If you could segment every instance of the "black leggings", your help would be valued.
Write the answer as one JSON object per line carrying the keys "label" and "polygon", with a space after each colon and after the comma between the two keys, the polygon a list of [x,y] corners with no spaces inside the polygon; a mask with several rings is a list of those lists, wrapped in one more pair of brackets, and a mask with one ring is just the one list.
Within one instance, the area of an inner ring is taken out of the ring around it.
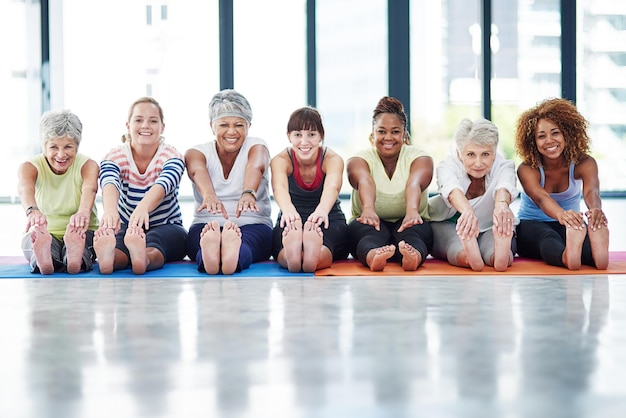
{"label": "black leggings", "polygon": [[[333,257],[333,261],[342,260],[347,258],[349,253],[348,244],[348,240],[347,225],[344,218],[336,220],[330,219],[328,229],[325,229],[323,225],[321,227],[323,234],[323,245],[329,249]],[[278,254],[283,248],[282,236],[284,228],[280,227],[280,219],[279,217],[273,230],[272,254],[275,260],[277,260]]]}
{"label": "black leggings", "polygon": [[[557,221],[549,222],[529,220],[521,220],[517,228],[517,251],[520,256],[537,259],[542,259],[545,263],[555,266],[565,267],[562,259],[562,255],[565,249],[566,237],[566,227],[562,225]],[[595,267],[595,263],[592,256],[591,245],[587,234],[583,244],[581,259],[582,264]]]}
{"label": "black leggings", "polygon": [[402,223],[403,219],[393,222],[380,220],[380,231],[377,231],[373,226],[369,225],[363,224],[354,219],[349,223],[348,228],[351,251],[353,257],[359,260],[363,265],[367,266],[366,259],[367,253],[373,249],[392,244],[396,246],[396,251],[392,259],[401,262],[402,256],[399,251],[398,243],[403,240],[417,250],[421,256],[421,262],[423,263],[430,252],[433,244],[433,236],[431,225],[427,222],[410,227],[401,232],[396,232]]}

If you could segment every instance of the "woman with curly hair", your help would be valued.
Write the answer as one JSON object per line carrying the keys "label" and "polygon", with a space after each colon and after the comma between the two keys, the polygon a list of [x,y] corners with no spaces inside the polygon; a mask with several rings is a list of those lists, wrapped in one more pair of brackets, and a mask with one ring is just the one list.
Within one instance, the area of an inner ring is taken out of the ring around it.
{"label": "woman with curly hair", "polygon": [[[597,163],[590,155],[590,140],[587,133],[588,123],[572,103],[564,99],[557,98],[546,100],[523,113],[517,121],[515,147],[522,160],[517,172],[522,186],[521,205],[518,215],[520,223],[517,229],[518,254],[522,256],[544,260],[549,265],[566,267],[571,270],[579,270],[582,264],[605,270],[608,266],[609,233],[607,217],[602,210]],[[581,195],[588,210],[583,214],[580,207]]]}

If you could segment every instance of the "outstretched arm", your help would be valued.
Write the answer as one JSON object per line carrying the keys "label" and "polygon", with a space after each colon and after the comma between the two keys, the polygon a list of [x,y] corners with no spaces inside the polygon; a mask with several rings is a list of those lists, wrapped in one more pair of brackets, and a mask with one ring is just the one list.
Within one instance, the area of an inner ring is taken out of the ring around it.
{"label": "outstretched arm", "polygon": [[18,195],[19,193],[21,203],[27,215],[27,223],[25,231],[29,230],[32,225],[47,225],[47,220],[44,214],[38,209],[35,197],[35,186],[38,174],[36,167],[31,162],[25,162],[18,168]]}
{"label": "outstretched arm", "polygon": [[216,194],[213,185],[210,175],[206,166],[206,159],[203,153],[194,149],[190,149],[185,154],[185,164],[187,168],[187,172],[190,179],[194,184],[200,195],[204,199],[198,208],[198,212],[205,210],[213,214],[221,213],[224,218],[228,219],[228,215],[221,201]]}
{"label": "outstretched arm", "polygon": [[286,151],[282,151],[272,159],[270,163],[273,194],[275,200],[282,213],[281,217],[280,226],[284,227],[292,222],[300,220],[300,216],[292,202],[289,191],[288,180],[288,175],[292,172],[291,162]]}
{"label": "outstretched arm", "polygon": [[362,208],[362,213],[356,220],[361,223],[374,226],[376,230],[380,230],[380,220],[375,210],[376,190],[376,185],[370,173],[369,166],[363,158],[357,157],[353,157],[348,160],[347,165],[347,171],[348,179],[351,185],[358,193]]}
{"label": "outstretched arm", "polygon": [[594,231],[608,225],[608,221],[602,209],[602,203],[600,195],[600,189],[597,162],[591,157],[587,157],[578,164],[575,169],[575,176],[579,174],[583,181],[583,198],[588,209],[585,215],[588,220],[589,227]]}
{"label": "outstretched arm", "polygon": [[[251,147],[248,153],[248,159],[245,170],[243,187],[242,192],[246,190],[252,190],[257,192],[263,176],[269,165],[269,151],[264,145],[258,144]],[[256,199],[252,194],[248,193],[242,194],[237,206],[236,218],[240,216],[241,212],[246,211],[250,211],[259,212]]]}
{"label": "outstretched arm", "polygon": [[329,224],[328,215],[336,202],[342,185],[344,165],[343,160],[339,155],[329,149],[327,149],[322,168],[325,175],[325,179],[323,187],[323,191],[318,205],[312,214],[310,215],[308,220],[319,225],[323,224],[326,229]]}
{"label": "outstretched arm", "polygon": [[422,156],[417,158],[411,163],[410,174],[405,187],[406,205],[406,211],[402,224],[398,230],[400,232],[414,225],[424,223],[419,213],[419,208],[421,201],[422,192],[428,188],[432,180],[434,168],[432,157],[426,156]]}

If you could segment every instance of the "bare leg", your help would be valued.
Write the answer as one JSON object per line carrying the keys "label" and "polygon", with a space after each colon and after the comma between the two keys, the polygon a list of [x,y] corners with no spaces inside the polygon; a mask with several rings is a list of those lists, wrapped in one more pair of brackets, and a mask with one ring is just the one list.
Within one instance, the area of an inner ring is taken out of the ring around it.
{"label": "bare leg", "polygon": [[304,272],[314,272],[318,268],[321,252],[323,245],[323,233],[320,226],[309,221],[304,224],[302,239],[303,241],[303,259],[302,268]]}
{"label": "bare leg", "polygon": [[381,247],[373,249],[368,252],[366,256],[366,261],[371,271],[382,271],[386,264],[387,260],[393,256],[396,248],[395,245],[386,245]]}
{"label": "bare leg", "polygon": [[93,244],[97,259],[99,268],[101,274],[111,274],[114,269],[115,256],[116,248],[115,249],[116,241],[115,235],[113,229],[99,229],[95,231]]}
{"label": "bare leg", "polygon": [[609,260],[609,228],[605,226],[594,231],[588,228],[588,233],[592,251],[592,255],[596,265],[596,268],[603,270],[608,268]]}
{"label": "bare leg", "polygon": [[128,249],[130,256],[131,267],[134,274],[143,274],[146,272],[149,261],[147,256],[145,234],[142,228],[137,226],[129,226],[124,237],[124,243]]}
{"label": "bare leg", "polygon": [[54,273],[54,266],[51,253],[51,247],[52,237],[45,226],[33,226],[31,233],[31,238],[36,261],[42,275],[50,275]]}
{"label": "bare leg", "polygon": [[476,238],[472,238],[468,240],[461,240],[463,246],[463,250],[459,252],[457,258],[457,262],[462,265],[468,266],[475,271],[481,271],[484,267],[484,262],[481,255],[479,246]]}
{"label": "bare leg", "polygon": [[68,227],[64,236],[64,241],[66,250],[67,262],[67,272],[70,274],[76,274],[80,272],[82,267],[82,260],[85,247],[85,232],[72,227],[73,228]]}
{"label": "bare leg", "polygon": [[236,270],[239,259],[239,251],[242,243],[240,227],[231,221],[226,221],[222,230],[221,243],[221,249],[222,273],[225,275],[233,274]]}
{"label": "bare leg", "polygon": [[421,254],[410,245],[404,241],[404,240],[400,241],[398,246],[399,250],[403,257],[402,260],[402,266],[405,271],[415,271],[419,266],[422,260]]}
{"label": "bare leg", "polygon": [[296,273],[302,271],[303,243],[302,226],[299,221],[287,226],[283,229],[283,251],[287,269],[292,273]]}
{"label": "bare leg", "polygon": [[201,233],[200,243],[203,265],[207,274],[215,275],[219,272],[221,255],[220,252],[220,243],[221,235],[219,223],[218,221],[212,221],[205,225]]}
{"label": "bare leg", "polygon": [[493,266],[496,271],[505,271],[510,264],[511,260],[510,256],[511,254],[511,243],[513,235],[506,235],[502,236],[496,232],[494,227],[493,233],[494,241],[494,253],[492,263]]}
{"label": "bare leg", "polygon": [[566,230],[566,244],[565,249],[562,255],[562,260],[566,267],[571,270],[579,270],[581,266],[581,256],[583,243],[587,233],[587,228],[579,229],[571,228],[567,227]]}

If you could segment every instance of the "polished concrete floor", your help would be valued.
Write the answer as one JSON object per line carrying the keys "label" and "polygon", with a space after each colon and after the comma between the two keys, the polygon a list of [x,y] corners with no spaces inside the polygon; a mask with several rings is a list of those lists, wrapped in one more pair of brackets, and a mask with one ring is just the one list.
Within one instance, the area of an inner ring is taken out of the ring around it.
{"label": "polished concrete floor", "polygon": [[[0,417],[118,417],[460,417],[597,418],[626,416],[626,275],[537,277],[389,277],[218,279],[0,279]],[[626,251],[626,235],[612,232],[612,249]],[[615,219],[626,206],[626,201],[608,220]]]}

